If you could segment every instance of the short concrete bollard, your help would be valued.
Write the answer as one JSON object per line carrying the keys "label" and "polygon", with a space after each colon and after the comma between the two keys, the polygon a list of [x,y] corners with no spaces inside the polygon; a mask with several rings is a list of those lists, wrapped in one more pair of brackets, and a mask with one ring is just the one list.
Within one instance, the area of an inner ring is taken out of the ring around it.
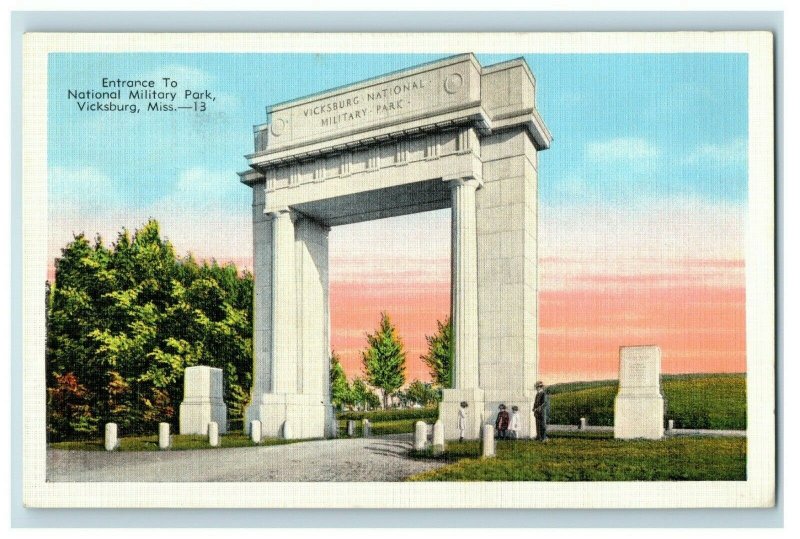
{"label": "short concrete bollard", "polygon": [[105,426],[105,449],[108,451],[112,451],[116,449],[119,445],[118,438],[118,431],[116,423],[107,423]]}
{"label": "short concrete bollard", "polygon": [[252,420],[250,426],[250,432],[252,441],[257,444],[261,442],[261,436],[262,426],[261,421],[257,420]]}
{"label": "short concrete bollard", "polygon": [[444,428],[443,424],[441,420],[437,420],[433,425],[432,442],[432,449],[434,454],[440,454],[444,452],[445,448]]}
{"label": "short concrete bollard", "polygon": [[667,430],[669,431],[673,431],[674,429],[674,420],[670,419],[668,422]]}
{"label": "short concrete bollard", "polygon": [[585,430],[587,427],[587,422],[586,418],[582,417],[581,416],[579,423],[579,430]]}
{"label": "short concrete bollard", "polygon": [[170,446],[170,423],[161,422],[159,425],[159,436],[158,441],[160,449],[168,449]]}
{"label": "short concrete bollard", "polygon": [[355,420],[348,420],[347,425],[347,436],[352,438],[355,434]]}
{"label": "short concrete bollard", "polygon": [[419,451],[425,450],[427,443],[427,435],[428,435],[426,423],[422,421],[418,421],[415,423],[414,440],[414,450]]}
{"label": "short concrete bollard", "polygon": [[218,447],[220,442],[219,437],[219,428],[217,422],[210,422],[208,425],[208,441],[210,446],[214,447]]}
{"label": "short concrete bollard", "polygon": [[291,427],[291,423],[288,421],[284,421],[283,425],[282,426],[281,432],[283,439],[291,439],[293,435]]}
{"label": "short concrete bollard", "polygon": [[495,457],[495,451],[494,426],[490,424],[486,424],[483,426],[482,439],[482,457]]}
{"label": "short concrete bollard", "polygon": [[370,420],[366,418],[362,420],[362,436],[366,438],[367,437],[371,437],[371,425]]}

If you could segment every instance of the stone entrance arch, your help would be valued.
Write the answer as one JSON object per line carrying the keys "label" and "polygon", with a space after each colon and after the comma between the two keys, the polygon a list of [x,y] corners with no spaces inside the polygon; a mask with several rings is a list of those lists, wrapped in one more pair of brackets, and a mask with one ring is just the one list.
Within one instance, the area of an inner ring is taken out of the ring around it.
{"label": "stone entrance arch", "polygon": [[452,313],[454,341],[454,388],[445,390],[440,410],[447,438],[458,438],[458,407],[461,400],[469,403],[467,438],[478,438],[482,419],[490,420],[500,402],[521,407],[523,435],[528,435],[537,368],[537,152],[548,148],[552,139],[535,106],[535,78],[522,58],[482,68],[473,54],[464,54],[269,107],[266,124],[255,126],[255,152],[247,156],[250,169],[240,174],[241,181],[253,188],[254,286],[254,373],[251,403],[245,421],[262,420],[264,435],[303,438],[335,436],[336,423],[330,402],[329,371],[328,230],[333,226],[450,207],[452,211]]}

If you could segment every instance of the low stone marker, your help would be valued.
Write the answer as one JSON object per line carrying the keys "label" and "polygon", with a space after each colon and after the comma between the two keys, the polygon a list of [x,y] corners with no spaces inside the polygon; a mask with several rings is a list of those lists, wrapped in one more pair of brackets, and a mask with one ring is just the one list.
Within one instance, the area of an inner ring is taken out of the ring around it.
{"label": "low stone marker", "polygon": [[433,426],[432,441],[432,449],[434,454],[440,454],[444,452],[445,447],[444,426],[440,419],[435,422]]}
{"label": "low stone marker", "polygon": [[371,425],[370,420],[366,418],[362,420],[362,436],[365,437],[371,437]]}
{"label": "low stone marker", "polygon": [[227,423],[227,410],[223,399],[224,389],[223,373],[221,369],[204,366],[193,366],[186,369],[184,373],[184,398],[179,407],[179,434],[205,435],[209,421],[217,422],[221,433],[225,434]]}
{"label": "low stone marker", "polygon": [[667,430],[669,431],[673,431],[674,429],[674,420],[670,419],[668,422]]}
{"label": "low stone marker", "polygon": [[579,430],[585,430],[587,426],[587,422],[586,418],[582,417],[579,421],[579,427],[578,425]]}
{"label": "low stone marker", "polygon": [[208,425],[208,437],[209,445],[213,447],[219,446],[219,430],[217,422],[210,422]]}
{"label": "low stone marker", "polygon": [[495,457],[495,450],[494,427],[492,424],[486,424],[483,426],[482,437],[482,457]]}
{"label": "low stone marker", "polygon": [[428,435],[426,423],[422,421],[418,421],[415,423],[414,440],[414,450],[419,451],[425,450],[427,443],[427,435]]}
{"label": "low stone marker", "polygon": [[261,435],[262,429],[261,421],[257,420],[253,420],[250,425],[250,429],[251,439],[254,443],[260,443],[261,439]]}
{"label": "low stone marker", "polygon": [[170,446],[170,424],[162,421],[159,425],[159,448],[163,450],[164,449],[168,449]]}
{"label": "low stone marker", "polygon": [[119,445],[117,423],[107,423],[105,426],[105,449],[108,451],[112,451],[116,449]]}
{"label": "low stone marker", "polygon": [[292,438],[292,434],[291,423],[287,420],[283,423],[282,427],[281,432],[283,439],[290,439]]}
{"label": "low stone marker", "polygon": [[347,425],[347,436],[352,438],[355,434],[355,420],[348,420]]}
{"label": "low stone marker", "polygon": [[628,346],[620,348],[619,390],[615,400],[614,437],[621,439],[661,439],[664,434],[664,402],[660,390],[661,351],[657,346]]}

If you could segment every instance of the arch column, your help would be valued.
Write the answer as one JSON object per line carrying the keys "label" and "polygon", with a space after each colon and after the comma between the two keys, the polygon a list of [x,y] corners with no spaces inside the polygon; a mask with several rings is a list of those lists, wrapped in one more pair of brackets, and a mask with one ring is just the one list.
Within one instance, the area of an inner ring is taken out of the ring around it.
{"label": "arch column", "polygon": [[445,178],[451,188],[451,317],[453,339],[452,388],[443,390],[443,400],[440,406],[440,417],[445,428],[445,438],[451,439],[460,438],[459,417],[462,402],[467,402],[464,438],[475,439],[479,438],[483,412],[483,392],[480,388],[478,345],[478,285],[476,191],[484,184],[480,178],[471,177]]}
{"label": "arch column", "polygon": [[278,394],[297,394],[298,370],[297,284],[297,273],[295,269],[295,226],[291,211],[287,207],[269,214],[273,220],[272,287],[271,317],[272,327],[271,357],[272,361],[272,392]]}
{"label": "arch column", "polygon": [[478,342],[477,245],[476,200],[476,190],[481,187],[482,181],[475,178],[457,178],[450,181],[452,201],[451,248],[451,316],[454,344],[452,380],[454,389],[467,389],[479,387]]}

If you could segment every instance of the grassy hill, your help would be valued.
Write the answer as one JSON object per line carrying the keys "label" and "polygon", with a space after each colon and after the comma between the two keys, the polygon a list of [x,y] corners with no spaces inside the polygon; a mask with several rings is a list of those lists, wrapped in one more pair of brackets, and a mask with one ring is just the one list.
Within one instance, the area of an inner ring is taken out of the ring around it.
{"label": "grassy hill", "polygon": [[[667,406],[667,419],[674,419],[676,428],[726,429],[746,429],[746,379],[744,374],[695,374],[691,375],[662,375],[662,390]],[[618,385],[616,379],[607,381],[581,382],[553,385],[548,390],[551,395],[551,411],[550,424],[577,424],[581,417],[586,417],[590,425],[613,425],[614,401]]]}
{"label": "grassy hill", "polygon": [[[746,379],[744,374],[693,374],[689,375],[662,375],[662,391],[667,402],[667,419],[674,419],[676,428],[726,429],[746,429]],[[580,417],[586,417],[590,425],[613,426],[614,402],[618,385],[616,379],[604,381],[578,382],[553,385],[548,388],[551,398],[551,424],[578,424]],[[439,416],[436,408],[375,411],[367,412],[347,412],[339,414],[339,420],[354,419],[359,421],[366,417],[373,423],[373,433],[378,434],[412,432],[414,421],[421,420],[431,423]],[[345,421],[341,421],[340,425],[344,432]]]}

